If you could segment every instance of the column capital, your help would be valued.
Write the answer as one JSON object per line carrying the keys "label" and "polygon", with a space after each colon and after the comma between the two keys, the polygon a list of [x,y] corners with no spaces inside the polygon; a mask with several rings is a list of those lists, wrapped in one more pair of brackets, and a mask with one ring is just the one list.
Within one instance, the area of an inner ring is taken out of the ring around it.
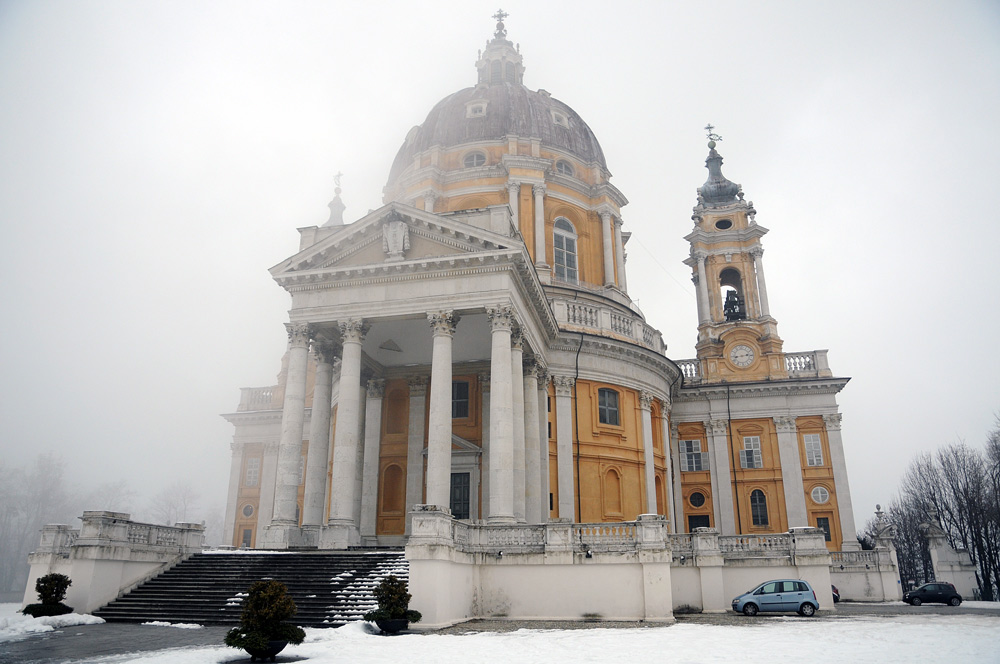
{"label": "column capital", "polygon": [[778,432],[796,432],[796,427],[795,418],[788,416],[779,416],[773,418],[776,428]]}
{"label": "column capital", "polygon": [[532,191],[534,196],[541,196],[545,194],[546,190],[546,185],[542,183],[538,184],[532,184]]}
{"label": "column capital", "polygon": [[623,225],[623,219],[619,216],[612,215],[612,219],[614,223],[614,225],[620,229]]}
{"label": "column capital", "polygon": [[691,253],[696,261],[700,263],[707,263],[708,253],[703,251],[696,251]]}
{"label": "column capital", "polygon": [[552,377],[549,373],[547,368],[543,365],[539,364],[536,367],[536,378],[539,389],[545,389],[550,381]]}
{"label": "column capital", "polygon": [[669,421],[670,435],[672,440],[677,440],[679,437],[679,426],[677,422],[672,419]]}
{"label": "column capital", "polygon": [[519,350],[523,350],[524,333],[522,328],[515,321],[511,329],[511,340],[512,348]]}
{"label": "column capital", "polygon": [[520,191],[521,182],[516,180],[509,180],[506,184],[507,191],[514,195],[518,195]]}
{"label": "column capital", "polygon": [[728,423],[726,419],[714,419],[706,423],[706,429],[710,428],[713,435],[725,435],[727,432],[727,427]]}
{"label": "column capital", "polygon": [[477,375],[479,385],[481,391],[485,393],[490,391],[491,383],[491,374],[488,372],[484,372]]}
{"label": "column capital", "polygon": [[275,441],[270,442],[266,442],[263,447],[264,447],[264,454],[274,454],[278,451],[279,447],[279,443]]}
{"label": "column capital", "polygon": [[511,331],[514,325],[515,319],[511,305],[506,304],[486,308],[486,312],[491,324],[492,331],[504,330]]}
{"label": "column capital", "polygon": [[537,375],[537,360],[533,357],[524,357],[522,364],[523,377],[531,377]]}
{"label": "column capital", "polygon": [[362,319],[349,319],[337,323],[342,337],[342,343],[354,343],[361,344],[370,328],[370,323]]}
{"label": "column capital", "polygon": [[613,217],[612,213],[607,211],[600,211],[599,216],[603,223],[609,223]]}
{"label": "column capital", "polygon": [[244,445],[243,443],[231,442],[230,445],[230,449],[234,456],[241,452]]}
{"label": "column capital", "polygon": [[427,317],[433,332],[433,336],[454,336],[460,317],[452,311],[438,311],[428,313]]}
{"label": "column capital", "polygon": [[764,252],[764,249],[760,246],[753,246],[749,251],[750,255],[756,259],[760,259]]}
{"label": "column capital", "polygon": [[428,380],[427,376],[421,375],[416,376],[412,376],[407,379],[408,387],[410,396],[416,396],[425,395],[428,387]]}
{"label": "column capital", "polygon": [[288,337],[290,347],[308,347],[312,332],[311,326],[307,323],[286,323],[285,325]]}
{"label": "column capital", "polygon": [[572,396],[572,390],[575,384],[575,378],[571,376],[559,375],[555,375],[551,378],[555,387],[556,396]]}
{"label": "column capital", "polygon": [[665,414],[670,408],[672,403],[671,398],[668,394],[662,395],[658,398],[661,404],[661,407],[664,411]]}
{"label": "column capital", "polygon": [[314,359],[317,364],[332,364],[341,357],[341,349],[338,345],[325,340],[314,339],[311,348]]}
{"label": "column capital", "polygon": [[828,431],[837,431],[841,430],[842,414],[835,413],[831,414],[823,415],[824,422]]}
{"label": "column capital", "polygon": [[643,389],[640,393],[640,409],[646,411],[650,411],[654,397],[652,393]]}
{"label": "column capital", "polygon": [[367,397],[370,399],[379,399],[383,398],[385,389],[385,379],[372,379],[367,382]]}

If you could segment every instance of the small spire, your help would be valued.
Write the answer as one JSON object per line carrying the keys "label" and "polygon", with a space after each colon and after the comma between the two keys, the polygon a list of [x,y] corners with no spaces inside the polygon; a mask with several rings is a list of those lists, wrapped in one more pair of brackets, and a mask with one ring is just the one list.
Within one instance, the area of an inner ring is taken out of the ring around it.
{"label": "small spire", "polygon": [[485,50],[480,52],[476,65],[478,72],[478,83],[489,85],[506,83],[523,84],[523,78],[524,68],[519,50],[513,43],[507,40],[507,31],[503,20],[510,15],[501,9],[491,16],[497,21],[493,38],[487,41]]}
{"label": "small spire", "polygon": [[709,154],[706,160],[706,167],[709,171],[709,178],[698,191],[700,200],[710,206],[724,205],[735,201],[741,197],[741,190],[739,185],[730,181],[722,174],[721,167],[723,160],[720,154],[715,149],[718,141],[722,141],[722,137],[714,132],[715,127],[708,123],[705,128],[708,139]]}
{"label": "small spire", "polygon": [[499,8],[498,11],[491,17],[497,20],[495,36],[496,39],[504,39],[507,33],[503,22],[505,18],[510,15]]}
{"label": "small spire", "polygon": [[330,216],[327,222],[323,225],[324,227],[340,225],[344,225],[343,217],[343,213],[346,207],[340,197],[342,190],[340,186],[343,173],[339,172],[334,176],[335,190],[335,196],[328,205],[330,212]]}

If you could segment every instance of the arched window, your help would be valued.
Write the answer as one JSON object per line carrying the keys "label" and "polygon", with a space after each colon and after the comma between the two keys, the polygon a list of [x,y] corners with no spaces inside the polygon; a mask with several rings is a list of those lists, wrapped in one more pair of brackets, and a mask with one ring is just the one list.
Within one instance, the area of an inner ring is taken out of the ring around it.
{"label": "arched window", "polygon": [[606,388],[602,388],[598,390],[598,403],[599,419],[600,423],[618,426],[620,425],[619,408],[619,395],[617,391]]}
{"label": "arched window", "polygon": [[554,247],[555,279],[574,284],[578,282],[577,248],[577,236],[574,228],[568,220],[560,217],[556,219],[554,226]]}
{"label": "arched window", "polygon": [[765,527],[769,525],[766,498],[763,492],[759,490],[754,490],[751,494],[750,499],[752,522],[754,526]]}
{"label": "arched window", "polygon": [[505,68],[506,74],[506,78],[507,82],[514,83],[515,81],[515,64],[512,62],[507,63]]}
{"label": "arched window", "polygon": [[572,166],[568,161],[564,160],[558,160],[556,163],[556,171],[560,174],[570,176],[574,176],[574,170]]}
{"label": "arched window", "polygon": [[490,84],[498,83],[502,83],[502,63],[498,60],[494,60],[491,64]]}
{"label": "arched window", "polygon": [[720,282],[723,301],[723,311],[726,321],[746,320],[747,316],[747,310],[743,292],[741,275],[736,269],[726,268],[720,274]]}
{"label": "arched window", "polygon": [[486,162],[485,154],[481,152],[471,152],[464,157],[464,166],[467,168],[471,168],[483,166]]}

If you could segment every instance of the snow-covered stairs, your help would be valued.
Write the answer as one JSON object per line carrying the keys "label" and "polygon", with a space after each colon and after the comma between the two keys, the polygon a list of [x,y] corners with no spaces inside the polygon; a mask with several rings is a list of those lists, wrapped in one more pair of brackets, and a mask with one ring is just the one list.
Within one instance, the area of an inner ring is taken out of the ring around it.
{"label": "snow-covered stairs", "polygon": [[294,622],[300,626],[333,627],[361,619],[363,614],[376,606],[372,590],[379,581],[389,575],[408,580],[408,564],[399,550],[299,552],[217,552],[197,554],[137,587],[94,613],[108,621],[127,622],[163,621],[206,624],[236,624],[239,619],[242,602],[249,587],[255,581],[268,578],[279,580],[286,585],[298,608]]}

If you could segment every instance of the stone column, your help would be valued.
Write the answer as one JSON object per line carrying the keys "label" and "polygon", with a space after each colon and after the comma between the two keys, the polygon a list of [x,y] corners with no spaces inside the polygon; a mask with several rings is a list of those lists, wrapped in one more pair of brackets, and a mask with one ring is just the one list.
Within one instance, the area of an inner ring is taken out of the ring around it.
{"label": "stone column", "polygon": [[548,267],[546,260],[545,222],[544,209],[544,196],[546,189],[545,184],[535,184],[532,189],[534,197],[534,231],[535,247],[535,265],[541,267]]}
{"label": "stone column", "polygon": [[428,212],[434,212],[434,208],[437,195],[434,191],[429,191],[424,194],[423,198],[424,202],[424,210]]}
{"label": "stone column", "polygon": [[774,422],[776,427],[781,468],[784,499],[788,524],[789,528],[805,526],[809,526],[804,495],[803,480],[798,440],[796,430],[795,417],[775,417]]}
{"label": "stone column", "polygon": [[766,318],[770,317],[764,272],[762,261],[763,248],[759,247],[754,247],[750,252],[752,259],[758,287],[761,313],[761,316]]}
{"label": "stone column", "polygon": [[549,375],[544,367],[539,365],[536,370],[538,413],[539,454],[538,459],[540,486],[540,523],[548,523],[550,512],[549,505],[550,483],[548,420],[548,389]]}
{"label": "stone column", "polygon": [[360,533],[363,545],[372,546],[377,545],[376,530],[379,474],[379,457],[381,433],[382,407],[385,385],[385,381],[381,379],[370,379],[367,384],[367,390],[362,479]]}
{"label": "stone column", "polygon": [[[299,473],[304,429],[304,410],[310,329],[309,325],[304,323],[286,324],[289,342],[289,356],[278,457],[277,475],[272,526],[287,529],[296,528],[298,524],[296,518],[297,494],[300,477]],[[267,538],[267,543],[276,545],[288,544],[287,532],[284,537],[276,539]]]}
{"label": "stone column", "polygon": [[482,436],[482,452],[480,456],[481,490],[482,499],[480,507],[480,514],[484,517],[490,514],[490,427],[491,387],[490,375],[487,371],[478,375],[481,398],[481,412],[482,422],[481,426]]}
{"label": "stone column", "polygon": [[612,223],[612,215],[607,212],[601,212],[600,217],[602,222],[603,240],[603,260],[605,277],[604,281],[605,287],[613,287],[615,283],[614,245]]}
{"label": "stone column", "polygon": [[257,520],[258,526],[258,542],[262,543],[263,529],[272,521],[277,473],[277,464],[279,443],[273,441],[265,443],[261,467],[260,488],[261,486],[260,501]]}
{"label": "stone column", "polygon": [[405,534],[409,536],[412,524],[411,512],[415,504],[423,504],[424,444],[424,433],[427,385],[427,378],[423,376],[416,376],[409,379],[408,384],[409,395],[407,441],[406,498],[406,527]]}
{"label": "stone column", "polygon": [[317,341],[313,341],[313,352],[316,368],[313,402],[310,423],[310,430],[304,495],[302,524],[304,529],[317,530],[323,525],[324,509],[326,501],[327,480],[327,472],[329,461],[332,401],[333,367],[337,350],[331,345]]}
{"label": "stone column", "polygon": [[507,186],[509,202],[509,206],[511,210],[512,222],[515,228],[520,230],[519,219],[519,208],[520,182],[514,181],[508,181]]}
{"label": "stone column", "polygon": [[671,524],[671,532],[676,533],[680,531],[676,522],[672,479],[675,466],[673,461],[671,439],[668,415],[670,410],[670,399],[661,399],[661,434],[664,446],[665,460],[665,474],[663,490],[666,514]]}
{"label": "stone column", "polygon": [[328,548],[345,548],[359,543],[360,537],[357,524],[354,518],[354,509],[357,487],[356,481],[357,461],[360,449],[361,409],[360,387],[362,354],[362,345],[369,326],[362,320],[350,319],[339,324],[342,340],[342,354],[336,427],[334,437],[334,452],[330,515],[327,529],[324,533],[324,546]]}
{"label": "stone column", "polygon": [[452,433],[452,343],[459,317],[451,311],[441,311],[427,314],[433,333],[427,468],[427,504],[439,506],[444,511],[450,510]]}
{"label": "stone column", "polygon": [[525,471],[524,475],[525,491],[525,517],[528,524],[542,523],[541,502],[540,492],[541,486],[539,458],[540,454],[539,423],[539,405],[535,361],[531,360],[525,363],[522,378],[522,389],[524,409],[523,433],[525,442]]}
{"label": "stone column", "polygon": [[706,319],[706,315],[704,311],[704,305],[700,290],[700,279],[697,273],[692,276],[691,280],[695,287],[696,293],[696,305],[699,324]]}
{"label": "stone column", "polygon": [[698,296],[701,303],[699,309],[701,312],[701,318],[699,322],[703,324],[711,322],[711,305],[707,285],[706,266],[707,254],[703,252],[699,252],[694,255],[697,261],[698,279]]}
{"label": "stone column", "polygon": [[513,472],[514,512],[515,520],[520,523],[525,522],[526,514],[526,480],[525,473],[526,469],[525,404],[525,397],[523,377],[523,332],[516,326],[511,332],[511,379],[513,414]]}
{"label": "stone column", "polygon": [[658,514],[657,509],[655,489],[655,474],[653,444],[653,433],[651,416],[652,394],[643,390],[640,394],[640,409],[642,430],[646,491],[646,514]]}
{"label": "stone column", "polygon": [[726,419],[716,419],[706,423],[706,430],[711,432],[711,451],[709,455],[710,463],[713,494],[713,502],[716,528],[724,535],[736,534],[736,529],[728,439],[727,434],[728,428]]}
{"label": "stone column", "polygon": [[688,532],[688,526],[685,515],[681,479],[682,466],[680,460],[678,427],[676,422],[669,422],[668,455],[671,460],[673,472],[669,477],[670,487],[669,491],[672,497],[674,513],[672,518],[676,520],[674,527],[674,533]]}
{"label": "stone column", "polygon": [[[245,445],[234,441],[231,445],[231,466],[227,498],[227,504],[223,535],[230,541],[223,540],[224,544],[228,543],[238,546],[240,542],[235,533],[235,522],[239,505],[239,488],[242,482],[243,468],[243,461]],[[260,478],[258,473],[258,484]]]}
{"label": "stone column", "polygon": [[856,538],[856,528],[849,485],[841,432],[842,415],[838,413],[823,415],[829,445],[837,498],[838,509],[843,540],[841,546],[841,550],[858,550],[860,546]]}
{"label": "stone column", "polygon": [[490,504],[489,521],[495,523],[514,523],[514,490],[513,473],[514,469],[513,406],[511,334],[514,318],[510,305],[487,308],[492,331],[491,369],[490,432],[490,483]]}
{"label": "stone column", "polygon": [[620,290],[627,293],[627,287],[625,267],[625,263],[624,244],[622,236],[622,229],[623,221],[619,218],[614,218],[615,232],[615,242],[617,274],[617,280]]}
{"label": "stone column", "polygon": [[572,395],[575,379],[570,376],[553,376],[556,396],[556,417],[558,508],[559,517],[575,522],[575,491],[573,467],[573,434]]}

